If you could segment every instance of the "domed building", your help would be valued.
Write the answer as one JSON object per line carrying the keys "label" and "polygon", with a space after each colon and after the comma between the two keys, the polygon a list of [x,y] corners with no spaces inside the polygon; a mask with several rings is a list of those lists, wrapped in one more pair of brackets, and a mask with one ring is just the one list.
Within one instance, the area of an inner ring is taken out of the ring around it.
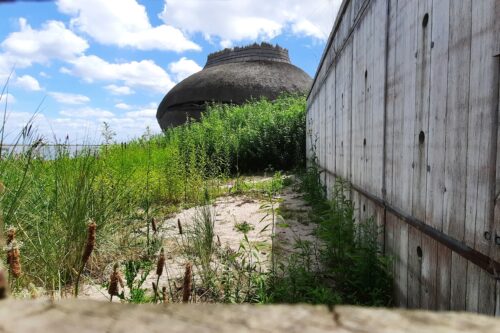
{"label": "domed building", "polygon": [[202,71],[196,73],[183,80],[170,90],[159,105],[156,116],[161,128],[165,129],[183,124],[189,118],[199,119],[201,114],[205,109],[207,102],[242,104],[253,98],[265,97],[271,100],[275,99],[284,92],[293,93],[307,93],[310,88],[312,81],[311,77],[299,68],[291,64],[288,51],[278,46],[262,43],[239,48],[227,49],[209,55],[205,66]]}

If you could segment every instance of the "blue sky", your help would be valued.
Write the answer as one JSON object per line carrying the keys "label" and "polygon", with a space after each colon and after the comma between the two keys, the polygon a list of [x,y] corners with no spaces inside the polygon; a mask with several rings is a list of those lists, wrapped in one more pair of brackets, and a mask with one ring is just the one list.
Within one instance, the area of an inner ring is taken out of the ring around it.
{"label": "blue sky", "polygon": [[48,141],[52,141],[54,136],[62,140],[68,135],[71,142],[99,142],[101,125],[105,120],[117,134],[116,141],[123,141],[139,136],[149,127],[152,132],[160,132],[155,116],[157,106],[167,92],[179,81],[203,67],[208,54],[226,47],[238,46],[264,41],[280,45],[289,49],[292,62],[313,76],[338,9],[340,0],[227,0],[60,0],[52,2],[21,2],[0,4],[0,82],[4,83],[13,69],[8,88],[9,94],[4,96],[0,104],[3,110],[7,101],[8,117],[7,128],[8,140],[12,140],[40,104],[41,108],[35,122],[39,133]]}

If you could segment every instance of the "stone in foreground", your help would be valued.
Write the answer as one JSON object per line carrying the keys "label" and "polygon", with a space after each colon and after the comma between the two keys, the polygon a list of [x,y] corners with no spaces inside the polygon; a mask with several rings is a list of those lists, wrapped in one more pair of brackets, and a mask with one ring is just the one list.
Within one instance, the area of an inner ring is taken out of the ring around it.
{"label": "stone in foreground", "polygon": [[500,332],[500,320],[484,316],[466,313],[453,313],[363,308],[338,306],[332,312],[325,306],[292,305],[272,305],[268,306],[208,304],[134,305],[69,300],[57,303],[6,301],[0,303],[0,332],[32,333],[95,332],[134,332],[138,333],[171,332],[187,332],[191,333],[206,332],[222,333],[237,332],[284,332],[288,333],[311,332],[353,333],[410,332],[420,333],[425,332],[441,333],[446,332],[486,332],[493,333]]}

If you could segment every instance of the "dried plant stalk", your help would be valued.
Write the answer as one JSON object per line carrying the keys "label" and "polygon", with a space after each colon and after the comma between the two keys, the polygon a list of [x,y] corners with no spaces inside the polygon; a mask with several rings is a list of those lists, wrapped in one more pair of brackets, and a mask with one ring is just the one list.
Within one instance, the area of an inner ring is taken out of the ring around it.
{"label": "dried plant stalk", "polygon": [[96,225],[95,221],[91,220],[92,221],[88,224],[87,231],[87,239],[84,251],[82,255],[82,263],[76,279],[75,285],[75,289],[74,291],[75,297],[78,297],[79,284],[81,275],[94,249],[96,240]]}
{"label": "dried plant stalk", "polygon": [[162,288],[162,301],[163,303],[167,303],[167,289],[164,285]]}
{"label": "dried plant stalk", "polygon": [[110,301],[112,301],[113,296],[118,296],[119,294],[119,287],[118,287],[123,281],[120,283],[120,279],[121,281],[122,279],[119,272],[118,271],[118,264],[114,264],[113,271],[110,277],[108,291],[109,296],[110,294]]}
{"label": "dried plant stalk", "polygon": [[165,264],[165,259],[164,248],[162,248],[159,255],[157,263],[157,268],[156,273],[159,278],[163,273],[163,271]]}
{"label": "dried plant stalk", "polygon": [[183,230],[182,225],[180,220],[179,218],[177,222],[178,224],[179,234],[182,235],[183,235]]}
{"label": "dried plant stalk", "polygon": [[7,280],[6,273],[0,267],[0,300],[7,298],[8,283]]}
{"label": "dried plant stalk", "polygon": [[153,217],[151,220],[151,226],[154,234],[158,233],[157,232],[157,223],[155,218]]}
{"label": "dried plant stalk", "polygon": [[192,284],[192,265],[189,261],[186,265],[184,278],[183,289],[183,303],[188,303],[191,294]]}
{"label": "dried plant stalk", "polygon": [[14,278],[18,278],[20,277],[22,273],[20,261],[20,253],[19,248],[16,241],[14,241],[9,245],[9,249],[7,253],[7,259],[10,269],[10,273]]}
{"label": "dried plant stalk", "polygon": [[6,235],[7,233],[7,245],[9,245],[15,240],[16,234],[16,228],[12,227],[11,227],[7,230]]}
{"label": "dried plant stalk", "polygon": [[82,261],[83,265],[85,265],[90,257],[93,251],[95,246],[96,236],[96,224],[93,220],[87,227],[87,241],[86,243],[84,252],[82,256]]}

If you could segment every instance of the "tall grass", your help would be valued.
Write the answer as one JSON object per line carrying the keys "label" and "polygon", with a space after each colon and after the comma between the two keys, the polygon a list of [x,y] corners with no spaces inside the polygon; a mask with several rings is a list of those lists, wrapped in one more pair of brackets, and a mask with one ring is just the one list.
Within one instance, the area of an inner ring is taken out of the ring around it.
{"label": "tall grass", "polygon": [[[203,203],[204,198],[218,195],[226,190],[221,186],[231,175],[268,169],[291,169],[303,166],[305,155],[305,101],[303,97],[285,96],[275,101],[257,100],[241,106],[212,105],[200,122],[193,122],[153,137],[147,135],[126,144],[109,144],[98,151],[84,149],[76,154],[70,154],[64,144],[48,159],[35,153],[42,143],[36,136],[31,125],[27,126],[16,142],[29,145],[25,152],[4,156],[0,163],[0,179],[7,189],[0,198],[3,217],[6,225],[16,227],[22,244],[21,255],[24,275],[19,282],[20,286],[32,283],[50,290],[73,283],[81,266],[81,258],[85,243],[88,220],[94,220],[97,225],[97,246],[87,266],[87,275],[94,271],[100,271],[117,256],[127,251],[127,247],[143,246],[140,236],[146,229],[148,254],[156,253],[155,249],[149,249],[154,243],[150,237],[150,220],[153,215],[171,211],[180,206]],[[105,127],[106,141],[112,141],[112,129]]]}

